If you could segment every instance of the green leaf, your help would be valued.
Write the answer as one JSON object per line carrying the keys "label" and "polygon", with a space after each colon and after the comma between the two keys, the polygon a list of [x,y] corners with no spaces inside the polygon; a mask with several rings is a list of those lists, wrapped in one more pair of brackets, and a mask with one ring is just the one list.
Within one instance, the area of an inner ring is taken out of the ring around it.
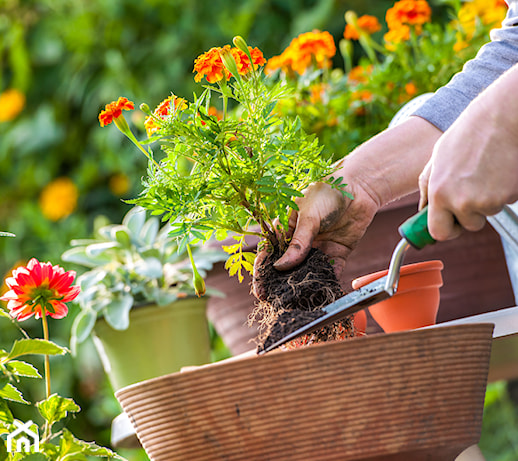
{"label": "green leaf", "polygon": [[149,218],[145,223],[140,233],[140,236],[146,245],[152,245],[156,238],[158,233],[159,227],[159,222],[158,218]]}
{"label": "green leaf", "polygon": [[12,414],[5,400],[0,400],[0,421],[10,424],[12,423],[14,419]]}
{"label": "green leaf", "polygon": [[12,318],[4,309],[0,307],[0,317],[8,318],[8,319],[12,320]]}
{"label": "green leaf", "polygon": [[140,260],[135,264],[135,272],[140,275],[147,278],[154,279],[159,278],[163,276],[163,267],[161,262],[156,258],[152,257]]}
{"label": "green leaf", "polygon": [[36,378],[40,378],[42,377],[37,369],[32,365],[28,363],[22,361],[14,360],[10,360],[6,365],[7,370],[13,374],[19,376],[29,377]]}
{"label": "green leaf", "polygon": [[85,341],[90,334],[94,327],[97,317],[97,312],[91,309],[86,309],[88,310],[83,310],[78,314],[74,320],[71,330],[72,335],[78,343]]}
{"label": "green leaf", "polygon": [[50,425],[65,418],[69,412],[76,413],[82,409],[71,399],[62,397],[57,394],[53,394],[47,399],[37,403],[36,405],[40,413],[46,421],[48,421]]}
{"label": "green leaf", "polygon": [[124,248],[131,248],[132,240],[131,242],[131,237],[129,229],[125,226],[121,225],[115,225],[111,227],[110,234],[111,238],[114,240]]}
{"label": "green leaf", "polygon": [[127,227],[132,235],[139,235],[146,220],[146,212],[144,208],[136,206],[129,211],[125,216],[122,221],[122,225]]}
{"label": "green leaf", "polygon": [[60,459],[64,461],[72,461],[84,459],[81,455],[100,457],[106,457],[110,459],[115,459],[125,461],[125,459],[107,448],[102,447],[92,442],[85,442],[74,437],[71,432],[66,429],[63,429],[63,433],[60,442]]}
{"label": "green leaf", "polygon": [[84,266],[89,268],[93,268],[98,266],[103,263],[99,258],[95,258],[86,254],[86,250],[85,247],[76,247],[65,251],[61,257],[63,261],[73,263]]}
{"label": "green leaf", "polygon": [[25,355],[35,354],[42,355],[40,354],[49,355],[62,355],[66,353],[67,349],[56,344],[50,341],[39,339],[23,339],[15,341],[15,342],[8,356],[8,359],[13,359]]}
{"label": "green leaf", "polygon": [[116,330],[124,330],[128,328],[129,324],[129,313],[133,305],[134,300],[132,294],[126,294],[120,298],[112,301],[103,309],[104,317],[109,325]]}
{"label": "green leaf", "polygon": [[11,384],[8,384],[1,389],[0,390],[0,398],[16,402],[25,404],[29,404],[29,402],[24,399],[21,392]]}
{"label": "green leaf", "polygon": [[111,259],[105,252],[114,248],[118,248],[122,245],[118,242],[99,242],[101,243],[96,243],[89,245],[85,248],[85,252],[86,256],[97,262],[98,265],[103,262],[109,262]]}

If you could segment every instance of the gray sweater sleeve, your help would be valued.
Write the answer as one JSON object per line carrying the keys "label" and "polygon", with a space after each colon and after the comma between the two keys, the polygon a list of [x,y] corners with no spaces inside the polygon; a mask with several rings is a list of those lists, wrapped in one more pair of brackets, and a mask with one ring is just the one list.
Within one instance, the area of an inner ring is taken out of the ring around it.
{"label": "gray sweater sleeve", "polygon": [[466,63],[461,71],[452,78],[449,83],[439,89],[420,107],[412,114],[424,118],[442,131],[446,130],[456,119],[472,100],[503,73],[518,62],[518,0],[508,0],[509,9],[501,28],[492,30],[490,35],[491,41],[481,48],[476,57]]}

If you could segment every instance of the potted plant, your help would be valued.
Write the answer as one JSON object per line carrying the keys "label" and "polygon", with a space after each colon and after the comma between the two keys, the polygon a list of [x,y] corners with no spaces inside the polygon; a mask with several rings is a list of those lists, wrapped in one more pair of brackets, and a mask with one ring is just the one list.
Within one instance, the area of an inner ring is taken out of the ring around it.
{"label": "potted plant", "polygon": [[[99,116],[100,124],[104,126],[112,122],[149,158],[148,178],[144,180],[144,190],[134,202],[170,220],[172,228],[170,235],[178,238],[181,249],[191,241],[206,241],[213,236],[221,240],[231,233],[234,243],[222,247],[229,254],[226,265],[230,275],[236,275],[241,281],[244,272],[253,272],[255,254],[244,250],[247,236],[259,237],[271,250],[261,273],[254,274],[260,285],[256,317],[261,319],[265,334],[283,313],[314,312],[343,295],[340,285],[326,256],[319,251],[312,251],[305,265],[282,274],[273,269],[273,262],[287,246],[289,209],[298,209],[295,200],[310,183],[321,181],[348,196],[341,179],[332,177],[336,167],[320,154],[322,149],[315,136],[306,134],[298,118],[286,119],[279,117],[276,107],[279,102],[291,96],[289,87],[265,77],[261,71],[265,60],[260,50],[248,46],[241,37],[234,37],[234,47],[213,48],[195,59],[195,81],[207,80],[203,93],[190,102],[173,94],[152,112],[144,103],[140,107],[148,116],[145,123],[149,138],[144,144],[157,143],[164,154],[160,160],[150,148],[146,149],[131,131],[122,112],[133,109],[135,104],[122,97],[106,106]],[[321,331],[322,340],[354,335],[351,319],[345,319]],[[310,53],[308,64],[321,68],[329,65],[329,58],[314,60]],[[215,96],[221,101],[222,113],[218,114],[213,107]],[[325,39],[316,33],[312,39],[316,42]]]}
{"label": "potted plant", "polygon": [[183,366],[210,362],[210,347],[208,327],[205,312],[207,297],[197,297],[191,279],[193,270],[197,283],[223,255],[221,251],[199,247],[187,248],[187,252],[179,252],[176,241],[168,235],[171,229],[170,225],[161,226],[157,217],[146,218],[146,211],[139,207],[134,207],[126,215],[120,224],[108,224],[98,228],[93,239],[71,241],[71,248],[62,255],[64,261],[78,264],[89,269],[78,277],[81,293],[76,300],[81,310],[72,324],[71,344],[72,350],[93,334],[94,341],[112,386],[117,389],[142,380],[179,370]]}

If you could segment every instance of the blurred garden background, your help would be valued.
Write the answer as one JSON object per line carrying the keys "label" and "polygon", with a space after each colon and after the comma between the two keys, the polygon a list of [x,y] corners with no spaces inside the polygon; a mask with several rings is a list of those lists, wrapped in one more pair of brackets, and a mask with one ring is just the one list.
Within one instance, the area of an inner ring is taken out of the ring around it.
{"label": "blurred garden background", "polygon": [[[498,0],[430,0],[431,17],[406,37],[395,37],[397,31],[389,29],[385,14],[395,3],[391,0],[137,0],[0,0],[0,230],[14,233],[17,237],[0,239],[0,274],[4,275],[33,257],[81,272],[80,268],[62,262],[61,254],[70,247],[70,240],[90,237],[96,223],[119,223],[131,206],[124,201],[138,196],[148,160],[113,127],[101,129],[97,118],[100,110],[119,96],[154,107],[172,93],[191,100],[194,88],[193,59],[212,47],[228,44],[236,34],[243,36],[251,46],[260,48],[266,59],[279,57],[295,37],[314,30],[328,31],[337,46],[329,68],[297,74],[272,65],[272,78],[282,78],[293,87],[295,96],[280,108],[286,117],[299,116],[305,129],[318,135],[324,146],[324,155],[340,158],[360,143],[384,128],[399,108],[414,96],[435,90],[463,66],[489,38],[488,32],[505,16],[505,3]],[[71,395],[84,410],[68,423],[77,436],[109,447],[111,420],[121,412],[91,344],[87,340],[75,356],[54,357],[54,382],[61,395]],[[518,460],[518,409],[511,401],[505,382],[490,387],[481,445],[488,461]],[[62,345],[69,344],[71,323],[77,306],[71,305],[71,315],[60,322],[51,322],[51,339]],[[0,349],[5,349],[20,334],[8,320],[0,318]],[[144,115],[137,110],[127,116],[138,138],[145,138]],[[28,385],[24,394],[29,401],[41,399],[39,387]],[[130,460],[147,460],[142,450],[120,450]],[[229,355],[214,333],[214,358]],[[13,411],[20,420],[30,419],[25,406],[13,403]],[[352,26],[347,34],[345,12],[356,12],[349,24],[363,31],[356,36]],[[39,322],[28,320],[24,327],[38,336]],[[361,23],[363,15],[374,16],[379,22]]]}

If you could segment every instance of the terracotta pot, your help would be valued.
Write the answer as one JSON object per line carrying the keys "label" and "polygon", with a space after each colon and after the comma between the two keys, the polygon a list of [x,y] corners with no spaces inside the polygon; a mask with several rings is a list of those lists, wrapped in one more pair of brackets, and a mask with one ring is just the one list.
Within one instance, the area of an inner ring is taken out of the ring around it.
{"label": "terracotta pot", "polygon": [[[493,311],[516,305],[500,237],[488,223],[480,232],[463,232],[459,238],[428,246],[421,250],[410,248],[405,257],[405,263],[412,263],[427,260],[441,260],[444,264],[442,275],[444,284],[441,290],[441,302],[437,317],[438,323]],[[352,280],[361,275],[387,269],[392,252],[401,238],[397,230],[398,226],[408,218],[417,212],[419,195],[416,193],[391,203],[379,211],[356,248],[351,252],[341,277],[341,282],[344,289],[350,290]],[[382,331],[367,310],[368,319],[367,334]]]}
{"label": "terracotta pot", "polygon": [[322,343],[303,348],[237,358],[138,383],[115,393],[132,422],[151,461],[272,460],[294,461],[304,460],[451,461],[466,448],[479,442],[493,328],[493,324],[471,324],[359,337],[344,341]]}
{"label": "terracotta pot", "polygon": [[[381,327],[387,333],[418,328],[435,324],[439,306],[440,296],[439,289],[443,283],[441,271],[444,267],[442,261],[425,261],[401,267],[399,283],[396,293],[391,297],[370,307],[369,311],[372,316]],[[352,281],[352,289],[358,289],[386,275],[389,270],[385,270],[362,276]]]}

